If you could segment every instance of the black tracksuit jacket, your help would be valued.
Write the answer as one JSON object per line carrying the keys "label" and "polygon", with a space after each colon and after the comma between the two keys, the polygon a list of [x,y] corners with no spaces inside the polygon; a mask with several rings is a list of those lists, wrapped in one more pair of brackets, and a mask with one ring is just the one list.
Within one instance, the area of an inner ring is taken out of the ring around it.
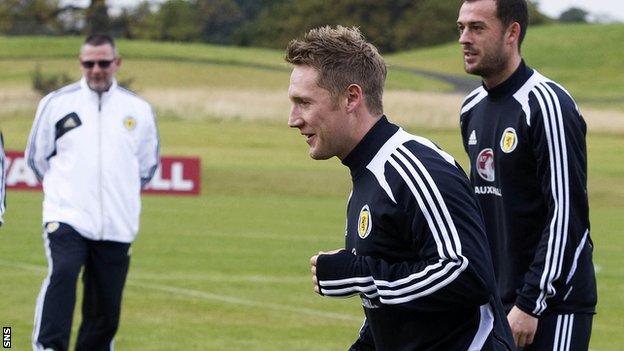
{"label": "black tracksuit jacket", "polygon": [[333,255],[320,255],[317,261],[317,276],[322,295],[343,297],[359,294],[362,300],[366,321],[352,350],[444,350],[511,350],[513,341],[497,293],[487,239],[479,209],[467,177],[452,158],[428,140],[409,134],[382,117],[343,161],[350,169],[354,186],[348,204],[345,250]]}
{"label": "black tracksuit jacket", "polygon": [[471,162],[471,180],[482,210],[492,252],[498,287],[504,307],[508,310],[514,305],[533,316],[548,314],[593,313],[597,298],[588,213],[587,182],[586,125],[574,101],[564,88],[531,69],[523,61],[510,78],[493,89],[478,88],[465,99],[461,113],[461,129],[464,145]]}

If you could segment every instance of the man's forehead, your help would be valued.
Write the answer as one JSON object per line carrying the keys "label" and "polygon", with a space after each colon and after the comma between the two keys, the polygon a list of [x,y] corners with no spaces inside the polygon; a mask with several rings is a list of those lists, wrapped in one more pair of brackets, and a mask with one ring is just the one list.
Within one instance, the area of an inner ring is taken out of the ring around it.
{"label": "man's forehead", "polygon": [[310,66],[296,65],[291,73],[290,81],[289,94],[300,94],[304,92],[301,90],[308,90],[312,89],[319,88],[317,82],[318,75],[318,71]]}
{"label": "man's forehead", "polygon": [[460,23],[489,22],[498,20],[497,15],[496,2],[493,0],[478,0],[476,1],[467,1],[463,3],[460,9],[459,13],[458,22]]}
{"label": "man's forehead", "polygon": [[310,66],[300,65],[296,65],[291,73],[291,82],[304,83],[311,83],[309,82],[316,83],[318,76],[318,70]]}
{"label": "man's forehead", "polygon": [[84,44],[81,48],[80,52],[81,56],[98,56],[105,55],[109,56],[114,55],[114,50],[110,44],[105,44],[94,46],[90,44]]}

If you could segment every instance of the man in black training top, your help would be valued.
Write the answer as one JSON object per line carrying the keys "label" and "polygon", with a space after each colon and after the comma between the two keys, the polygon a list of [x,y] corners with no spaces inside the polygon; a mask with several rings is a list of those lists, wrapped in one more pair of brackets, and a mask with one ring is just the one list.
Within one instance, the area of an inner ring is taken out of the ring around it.
{"label": "man in black training top", "polygon": [[301,40],[293,40],[288,46],[286,60],[294,65],[288,90],[292,106],[289,118],[289,126],[300,130],[310,147],[309,152],[312,159],[326,159],[336,156],[350,169],[353,183],[348,209],[345,248],[312,256],[311,265],[315,292],[325,296],[342,297],[360,294],[366,319],[352,350],[511,350],[513,342],[496,292],[493,270],[481,216],[467,177],[451,157],[428,140],[408,133],[388,121],[383,114],[382,96],[386,73],[384,61],[374,46],[366,42],[357,28],[314,28]]}
{"label": "man in black training top", "polygon": [[483,85],[468,95],[461,109],[461,130],[464,146],[471,162],[471,179],[482,210],[491,247],[499,291],[517,346],[529,350],[587,350],[596,300],[596,289],[589,224],[586,179],[586,126],[574,101],[564,88],[525,65],[520,54],[520,47],[527,28],[527,3],[523,0],[466,0],[461,7],[457,20],[466,71],[483,77]]}

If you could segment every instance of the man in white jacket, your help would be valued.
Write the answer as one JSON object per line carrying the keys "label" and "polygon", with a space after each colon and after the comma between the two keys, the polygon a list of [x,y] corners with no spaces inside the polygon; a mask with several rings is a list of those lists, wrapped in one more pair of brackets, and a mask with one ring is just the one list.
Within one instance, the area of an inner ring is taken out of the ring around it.
{"label": "man in white jacket", "polygon": [[106,35],[92,35],[87,38],[81,48],[79,57],[83,75],[82,79],[44,97],[39,104],[26,151],[26,155],[29,165],[43,183],[44,197],[43,208],[44,244],[49,266],[49,271],[37,300],[33,334],[33,350],[67,350],[76,296],[76,281],[83,266],[84,295],[82,309],[82,319],[75,350],[112,350],[114,336],[118,327],[123,288],[128,270],[130,246],[138,233],[141,189],[152,177],[159,162],[159,139],[154,115],[149,104],[131,92],[119,86],[114,77],[121,63],[113,39]]}

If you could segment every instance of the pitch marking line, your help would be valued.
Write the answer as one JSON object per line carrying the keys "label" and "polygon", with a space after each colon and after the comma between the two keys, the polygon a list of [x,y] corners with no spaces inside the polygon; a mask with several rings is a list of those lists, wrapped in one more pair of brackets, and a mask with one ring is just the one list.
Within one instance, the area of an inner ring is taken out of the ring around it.
{"label": "pitch marking line", "polygon": [[296,284],[309,283],[310,281],[309,277],[292,276],[273,276],[256,274],[258,275],[227,275],[217,272],[204,273],[200,274],[176,273],[157,273],[135,272],[131,271],[129,274],[129,279],[135,280],[156,282],[154,281],[197,281],[220,282],[230,283],[235,282],[250,283],[271,284],[275,283],[282,284]]}
{"label": "pitch marking line", "polygon": [[[133,287],[144,289],[149,289],[154,291],[210,301],[216,301],[258,308],[262,308],[299,314],[303,314],[318,317],[361,322],[362,318],[352,316],[343,314],[328,312],[324,312],[312,309],[259,301],[250,300],[231,296],[225,296],[198,290],[183,288],[167,285],[133,281],[129,280],[126,284]],[[15,268],[38,273],[47,272],[47,267],[18,262],[11,262],[0,259],[0,265],[11,268]]]}

